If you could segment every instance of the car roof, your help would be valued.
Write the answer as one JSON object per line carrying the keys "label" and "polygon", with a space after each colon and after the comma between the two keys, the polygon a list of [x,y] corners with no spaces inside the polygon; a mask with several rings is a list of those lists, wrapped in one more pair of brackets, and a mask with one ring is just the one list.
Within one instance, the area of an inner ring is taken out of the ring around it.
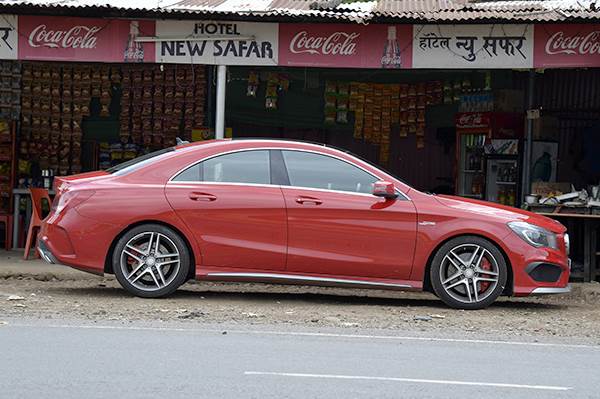
{"label": "car roof", "polygon": [[342,149],[327,145],[322,143],[300,140],[296,140],[272,138],[226,138],[224,139],[214,139],[194,142],[177,145],[174,149],[180,149],[201,147],[208,146],[218,146],[231,144],[248,143],[250,148],[254,144],[276,144],[280,146],[290,145],[294,146],[304,146],[323,149],[324,148],[329,148],[348,153]]}

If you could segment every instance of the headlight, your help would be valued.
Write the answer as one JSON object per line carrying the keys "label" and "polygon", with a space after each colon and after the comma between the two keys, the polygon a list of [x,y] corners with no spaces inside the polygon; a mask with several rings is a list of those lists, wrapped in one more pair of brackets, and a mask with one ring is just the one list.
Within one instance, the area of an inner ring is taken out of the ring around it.
{"label": "headlight", "polygon": [[556,249],[558,249],[557,243],[557,239],[555,234],[541,227],[521,221],[509,222],[508,226],[519,236],[534,247],[546,247]]}
{"label": "headlight", "polygon": [[565,233],[564,238],[564,239],[566,250],[567,255],[571,254],[570,253],[570,238],[568,233]]}

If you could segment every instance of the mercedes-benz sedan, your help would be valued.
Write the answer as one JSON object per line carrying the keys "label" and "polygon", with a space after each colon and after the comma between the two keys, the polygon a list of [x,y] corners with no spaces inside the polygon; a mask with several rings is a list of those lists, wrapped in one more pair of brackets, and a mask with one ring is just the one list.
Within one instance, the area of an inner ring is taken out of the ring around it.
{"label": "mercedes-benz sedan", "polygon": [[112,273],[129,293],[143,297],[160,297],[170,294],[189,279],[325,285],[382,289],[428,290],[452,307],[470,309],[487,307],[501,295],[522,295],[569,292],[569,242],[565,227],[552,219],[510,207],[452,196],[430,195],[417,190],[359,158],[326,146],[299,142],[268,140],[216,140],[168,148],[125,163],[111,169],[56,179],[56,198],[39,234],[38,249],[43,259],[98,274]]}

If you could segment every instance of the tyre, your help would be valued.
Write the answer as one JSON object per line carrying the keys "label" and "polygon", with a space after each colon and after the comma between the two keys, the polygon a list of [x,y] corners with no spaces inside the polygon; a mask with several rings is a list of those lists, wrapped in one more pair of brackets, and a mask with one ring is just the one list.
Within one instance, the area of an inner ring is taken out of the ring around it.
{"label": "tyre", "polygon": [[113,252],[112,261],[114,274],[123,288],[132,294],[140,297],[153,298],[166,296],[172,293],[186,281],[190,266],[190,255],[186,245],[182,238],[170,228],[155,224],[147,224],[135,227],[125,233],[116,244]]}
{"label": "tyre", "polygon": [[482,309],[492,304],[503,291],[507,280],[507,264],[502,254],[497,247],[488,240],[475,236],[463,236],[452,239],[443,245],[434,256],[430,270],[431,283],[436,295],[448,306],[461,309]]}

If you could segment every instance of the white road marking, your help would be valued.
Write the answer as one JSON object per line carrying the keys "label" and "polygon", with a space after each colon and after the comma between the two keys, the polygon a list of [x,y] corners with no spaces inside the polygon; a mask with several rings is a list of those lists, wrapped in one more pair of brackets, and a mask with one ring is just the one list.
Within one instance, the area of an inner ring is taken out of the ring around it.
{"label": "white road marking", "polygon": [[229,334],[297,336],[350,339],[355,339],[407,341],[442,342],[459,343],[480,344],[546,347],[578,349],[591,349],[600,350],[600,345],[570,344],[535,342],[512,341],[477,339],[447,338],[429,337],[407,336],[351,334],[287,331],[257,330],[242,330],[228,329],[226,325],[221,329],[208,329],[164,327],[123,326],[107,325],[84,325],[56,324],[38,325],[22,323],[9,323],[3,327],[53,328],[89,329],[108,330],[156,331],[179,332],[193,332],[214,333],[219,334],[225,331]]}
{"label": "white road marking", "polygon": [[392,377],[364,376],[343,375],[321,374],[292,373],[278,372],[245,371],[244,375],[267,376],[294,377],[301,378],[339,379],[348,380],[364,380],[387,381],[415,383],[428,384],[457,385],[478,386],[504,388],[531,389],[538,390],[566,391],[572,389],[572,387],[537,385],[530,385],[501,383],[481,382],[446,380],[419,379]]}

